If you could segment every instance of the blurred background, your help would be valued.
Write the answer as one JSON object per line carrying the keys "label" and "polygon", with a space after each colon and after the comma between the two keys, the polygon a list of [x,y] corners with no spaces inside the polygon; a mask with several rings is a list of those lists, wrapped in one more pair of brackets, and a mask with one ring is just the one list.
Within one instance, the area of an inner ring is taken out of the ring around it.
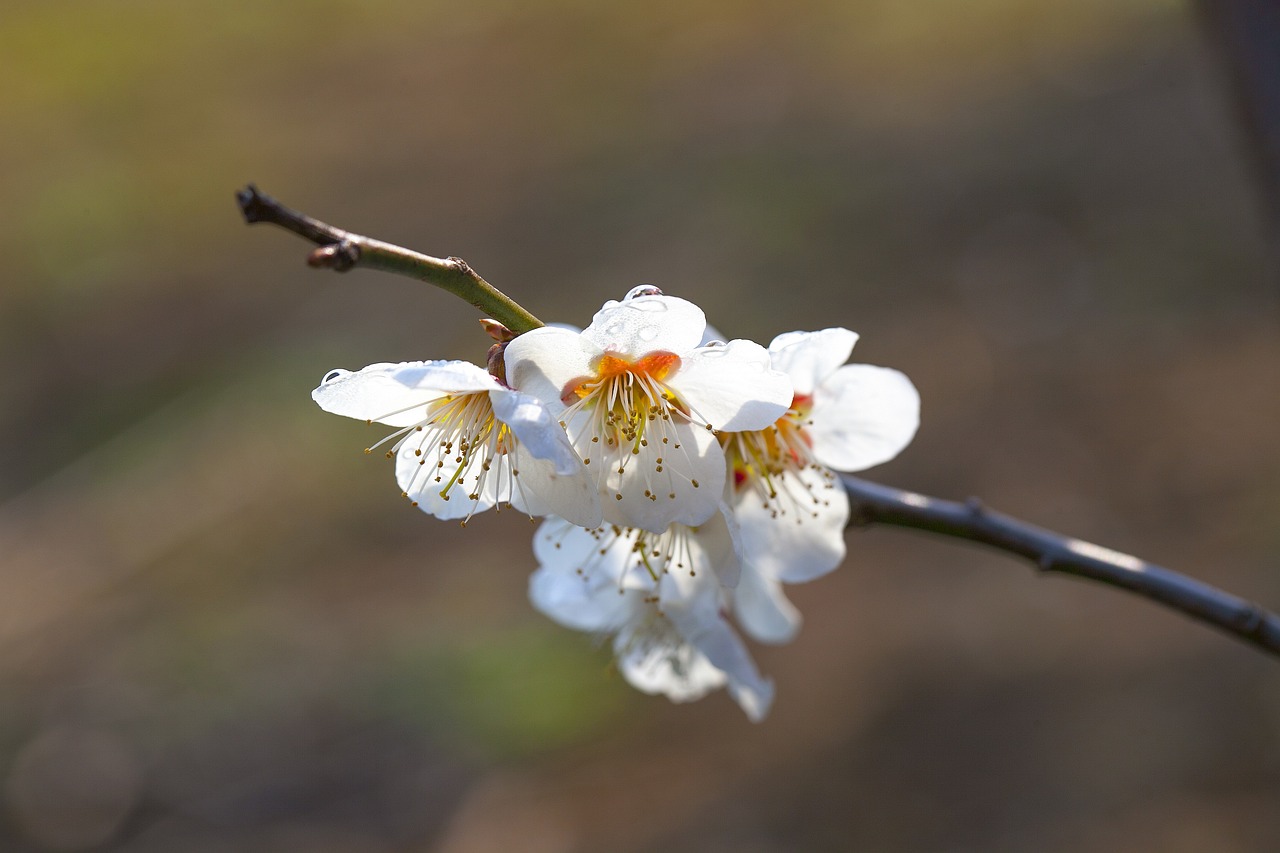
{"label": "blurred background", "polygon": [[923,392],[923,425],[914,446],[870,478],[947,498],[974,494],[1019,517],[1176,568],[1276,608],[1280,597],[1280,319],[1256,183],[1227,84],[1187,4],[1170,0],[996,0],[637,3],[382,0],[333,2],[7,0],[0,16],[0,359],[0,849],[324,853],[531,851],[1274,851],[1280,843],[1280,671],[1275,660],[1127,594],[1030,570],[1007,556],[896,529],[851,530],[847,563],[832,576],[792,591],[807,620],[794,645],[754,650],[779,687],[773,716],[754,727],[722,693],[686,707],[635,693],[610,669],[608,650],[537,615],[524,599],[533,526],[515,512],[477,517],[465,531],[407,508],[383,459],[360,452],[381,430],[319,412],[308,395],[327,369],[420,358],[483,358],[487,346],[470,305],[388,274],[309,271],[304,242],[275,228],[242,224],[232,194],[247,182],[331,223],[439,255],[459,255],[544,319],[584,324],[601,302],[644,282],[698,302],[725,333],[766,342],[779,332],[843,324],[863,334],[854,359],[903,369]]}

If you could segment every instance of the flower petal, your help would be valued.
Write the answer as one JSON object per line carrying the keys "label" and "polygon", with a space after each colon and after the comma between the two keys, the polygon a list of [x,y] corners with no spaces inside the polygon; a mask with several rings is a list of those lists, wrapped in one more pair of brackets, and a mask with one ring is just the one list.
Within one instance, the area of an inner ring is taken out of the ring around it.
{"label": "flower petal", "polygon": [[919,425],[919,394],[908,378],[898,370],[868,365],[848,365],[841,368],[817,388],[807,431],[812,441],[813,456],[821,463],[839,471],[858,471],[890,460],[909,444]]}
{"label": "flower petal", "polygon": [[780,475],[772,483],[777,496],[766,499],[757,489],[742,489],[737,496],[733,509],[739,524],[745,565],[744,574],[755,572],[765,577],[792,583],[805,582],[829,573],[843,561],[846,551],[844,535],[850,511],[847,493],[830,473],[812,467]]}
{"label": "flower petal", "polygon": [[556,413],[564,409],[562,396],[567,385],[592,373],[594,361],[600,353],[579,334],[563,328],[542,327],[520,335],[508,344],[504,353],[508,383],[512,388],[540,399]]}
{"label": "flower petal", "polygon": [[636,448],[626,445],[607,447],[604,442],[592,443],[584,430],[578,431],[570,423],[570,432],[578,435],[575,445],[584,460],[591,459],[590,467],[596,476],[606,522],[624,527],[636,527],[659,534],[675,522],[695,527],[707,521],[718,510],[726,475],[724,454],[714,435],[702,427],[674,417],[662,424],[664,443],[652,432],[647,445]]}
{"label": "flower petal", "polygon": [[744,572],[739,584],[734,591],[734,612],[743,630],[755,640],[766,643],[779,644],[790,642],[799,630],[802,621],[799,612],[786,597],[779,581],[751,569]]}
{"label": "flower petal", "polygon": [[620,634],[615,641],[618,669],[633,687],[651,695],[661,694],[675,702],[694,701],[726,684],[727,676],[690,644],[680,644],[670,647],[653,643],[635,642],[626,634]]}
{"label": "flower petal", "polygon": [[814,332],[799,331],[787,333],[777,336],[768,347],[773,367],[788,374],[793,382],[796,395],[810,396],[821,383],[847,361],[858,338],[857,334],[847,329],[836,327]]}
{"label": "flower petal", "polygon": [[559,516],[575,525],[590,528],[598,527],[602,521],[601,501],[594,480],[588,476],[581,462],[577,461],[577,472],[562,474],[551,460],[536,458],[522,442],[517,441],[506,456],[513,470],[510,484],[499,496],[499,500],[508,500],[514,508],[531,516]]}
{"label": "flower petal", "polygon": [[384,363],[370,365],[357,372],[334,370],[329,372],[320,386],[313,390],[312,397],[325,411],[350,417],[401,427],[415,424],[423,418],[422,405],[452,393],[485,390],[498,387],[498,383],[481,367],[463,361],[420,361],[394,364]]}
{"label": "flower petal", "polygon": [[396,479],[406,497],[424,512],[443,520],[464,519],[493,507],[499,500],[498,487],[507,477],[505,457],[496,457],[492,463],[493,469],[486,472],[478,484],[473,480],[481,466],[469,459],[460,465],[437,467],[429,450],[438,434],[428,429],[421,432],[411,432],[397,450],[395,458]]}
{"label": "flower petal", "polygon": [[725,674],[730,694],[753,722],[760,722],[767,714],[772,702],[774,690],[772,681],[760,675],[744,644],[717,608],[708,609],[701,601],[690,607],[673,606],[664,598],[664,611],[686,641],[704,655],[711,664]]}
{"label": "flower petal", "polygon": [[596,314],[581,336],[601,351],[607,351],[634,358],[654,351],[667,351],[682,355],[698,346],[706,326],[705,314],[698,306],[680,298],[662,295],[647,295],[606,303]]}
{"label": "flower petal", "polygon": [[620,630],[632,616],[640,602],[641,591],[623,590],[618,577],[629,551],[625,542],[620,545],[621,555],[610,550],[601,559],[599,538],[589,531],[558,518],[549,518],[539,528],[534,538],[534,553],[541,567],[530,578],[530,598],[536,608],[562,625],[582,631],[611,632]]}
{"label": "flower petal", "polygon": [[666,383],[690,409],[695,419],[718,430],[733,431],[762,429],[773,423],[787,411],[793,400],[792,383],[786,374],[770,368],[770,355],[764,348],[753,342],[739,339],[720,346],[701,347],[683,356],[680,368]]}
{"label": "flower petal", "polygon": [[557,474],[570,475],[583,473],[583,466],[564,429],[543,403],[536,397],[507,389],[498,388],[490,391],[490,399],[496,417],[509,426],[521,445],[534,457],[549,461]]}

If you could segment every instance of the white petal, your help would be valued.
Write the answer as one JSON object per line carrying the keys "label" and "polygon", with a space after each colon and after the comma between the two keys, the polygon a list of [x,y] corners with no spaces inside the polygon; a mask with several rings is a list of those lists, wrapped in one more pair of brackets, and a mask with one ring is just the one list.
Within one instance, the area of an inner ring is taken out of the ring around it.
{"label": "white petal", "polygon": [[509,426],[521,445],[533,456],[551,462],[556,473],[564,475],[580,474],[583,466],[564,429],[543,403],[536,397],[507,389],[498,388],[490,392],[490,400],[497,418]]}
{"label": "white petal", "polygon": [[608,448],[602,443],[592,443],[586,435],[580,437],[576,446],[583,459],[592,459],[589,466],[597,478],[605,520],[623,527],[634,527],[658,533],[677,523],[695,527],[707,521],[718,509],[726,477],[724,454],[714,435],[704,428],[673,417],[670,422],[662,422],[668,443],[662,444],[655,431],[650,432],[648,445],[635,454],[628,446]]}
{"label": "white petal", "polygon": [[579,334],[562,328],[542,327],[520,335],[508,344],[504,353],[508,384],[514,389],[534,396],[546,403],[555,412],[562,411],[564,406],[562,398],[567,386],[576,385],[577,381],[592,375],[595,359],[601,354]]}
{"label": "white petal", "polygon": [[509,501],[514,508],[531,516],[557,515],[576,525],[592,529],[602,523],[601,503],[594,479],[588,476],[585,468],[575,455],[578,471],[562,475],[552,461],[534,457],[522,442],[516,442],[507,456],[514,471],[508,488],[498,497]]}
{"label": "white petal", "polygon": [[760,642],[779,644],[792,641],[801,626],[801,617],[798,611],[786,597],[779,581],[748,568],[743,574],[739,584],[734,591],[734,610],[737,620],[747,634]]}
{"label": "white petal", "polygon": [[662,295],[653,295],[626,299],[621,302],[609,301],[597,312],[590,325],[583,333],[583,338],[602,351],[609,351],[626,357],[637,358],[654,351],[668,351],[681,355],[699,346],[706,326],[705,313],[694,304],[680,298]]}
{"label": "white petal", "polygon": [[733,431],[761,429],[773,423],[787,411],[793,400],[792,383],[786,374],[770,368],[769,353],[757,343],[744,340],[735,340],[724,345],[699,348],[682,357],[681,366],[666,383],[690,408],[695,418],[720,430]]}
{"label": "white petal", "polygon": [[[478,488],[472,478],[480,473],[480,464],[473,462],[451,487],[446,488],[453,479],[459,466],[437,468],[434,455],[428,463],[431,431],[410,433],[396,454],[396,479],[402,491],[424,512],[442,520],[463,519],[492,508],[499,498],[497,488],[505,477],[502,467],[505,463],[505,457],[497,457]],[[423,450],[421,457],[414,452],[419,449]],[[470,494],[478,494],[478,499],[472,499]]]}
{"label": "white petal", "polygon": [[711,664],[725,674],[730,694],[753,722],[760,722],[767,714],[773,698],[773,682],[760,675],[744,644],[718,610],[708,611],[705,607],[697,606],[687,609],[665,605],[665,611],[685,640],[703,654]]}
{"label": "white petal", "polygon": [[722,587],[731,589],[737,586],[742,570],[742,557],[744,546],[739,523],[729,506],[722,500],[719,505],[719,511],[697,529],[697,536],[708,555],[708,559]]}
{"label": "white petal", "polygon": [[624,541],[601,557],[599,540],[588,531],[557,518],[549,518],[539,528],[534,539],[534,552],[540,566],[530,579],[530,597],[536,608],[561,624],[583,631],[616,632],[629,621],[639,602],[636,591],[621,592],[618,574],[624,566],[625,556],[629,551]]}
{"label": "white petal", "polygon": [[810,396],[821,383],[847,361],[858,338],[858,334],[846,329],[837,327],[814,332],[792,332],[778,335],[769,346],[773,367],[788,374],[793,382],[796,395]]}
{"label": "white petal", "polygon": [[625,624],[631,613],[637,592],[620,593],[615,587],[602,592],[592,589],[587,579],[572,573],[551,570],[544,567],[535,571],[530,577],[529,594],[531,602],[540,612],[564,626],[576,630],[600,633],[613,633]]}
{"label": "white petal", "polygon": [[675,702],[686,702],[698,700],[711,691],[725,685],[727,680],[725,674],[710,663],[705,656],[686,643],[669,647],[661,645],[629,642],[627,635],[620,635],[615,642],[618,669],[633,687],[651,695],[660,694]]}
{"label": "white petal", "polygon": [[837,471],[857,471],[888,461],[909,444],[918,427],[920,402],[918,393],[908,378],[897,370],[867,365],[849,365],[841,368],[818,387],[815,393],[808,434],[811,438],[814,458]]}
{"label": "white petal", "polygon": [[753,571],[765,577],[792,583],[809,581],[833,570],[843,561],[846,551],[844,535],[850,511],[847,493],[829,473],[811,467],[795,472],[788,472],[775,478],[774,485],[777,495],[766,502],[757,490],[749,488],[740,490],[733,508],[739,524],[746,571]]}
{"label": "white petal", "polygon": [[312,392],[313,399],[326,411],[350,417],[373,421],[399,427],[415,424],[423,418],[423,407],[428,402],[453,393],[483,390],[498,387],[498,383],[481,367],[462,361],[423,361],[393,364],[385,363],[370,365],[357,372],[334,370],[329,372],[320,386]]}

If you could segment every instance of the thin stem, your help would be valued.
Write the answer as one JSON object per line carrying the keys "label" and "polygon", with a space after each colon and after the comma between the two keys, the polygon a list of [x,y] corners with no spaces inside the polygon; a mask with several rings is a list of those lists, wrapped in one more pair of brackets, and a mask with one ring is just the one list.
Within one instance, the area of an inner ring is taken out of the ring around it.
{"label": "thin stem", "polygon": [[237,193],[237,201],[247,223],[267,222],[288,230],[318,245],[307,259],[310,266],[344,272],[359,266],[399,274],[435,285],[466,300],[488,316],[517,334],[541,327],[543,323],[517,303],[493,287],[459,257],[440,259],[340,229],[286,207],[250,184]]}
{"label": "thin stem", "polygon": [[916,529],[981,543],[1031,560],[1042,571],[1074,575],[1135,593],[1213,626],[1274,655],[1280,656],[1280,617],[1248,601],[1171,570],[1119,552],[1040,528],[988,509],[977,498],[960,503],[903,491],[846,475],[841,478],[852,502],[852,525],[884,524]]}

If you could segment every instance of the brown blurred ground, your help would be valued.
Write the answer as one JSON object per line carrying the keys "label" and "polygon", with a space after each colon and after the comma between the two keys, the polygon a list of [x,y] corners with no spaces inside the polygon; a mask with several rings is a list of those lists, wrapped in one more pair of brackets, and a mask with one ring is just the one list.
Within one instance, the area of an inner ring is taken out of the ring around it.
{"label": "brown blurred ground", "polygon": [[778,332],[843,324],[862,332],[857,359],[903,368],[922,389],[925,422],[913,448],[871,477],[943,497],[971,494],[1030,520],[1176,567],[1277,608],[1280,604],[1280,318],[1263,254],[1259,213],[1228,102],[1185,8],[1162,0],[762,3],[194,3],[9,1],[0,15],[0,357],[0,589],[0,849],[127,851],[891,851],[1268,851],[1280,849],[1280,668],[1250,649],[1121,594],[1062,579],[1039,579],[1008,558],[895,530],[852,532],[847,565],[795,594],[807,626],[793,646],[757,651],[780,690],[773,717],[752,727],[723,695],[683,708],[630,692],[586,638],[549,625],[524,602],[532,526],[514,514],[478,518],[464,531],[405,508],[384,465],[359,453],[374,432],[316,411],[307,394],[327,368],[426,357],[483,357],[471,308],[413,283],[362,271],[343,277],[306,270],[299,240],[238,222],[231,194],[246,180],[333,222],[438,254],[459,254],[542,317],[583,324],[600,302],[645,281],[701,303],[722,331],[766,341]]}

